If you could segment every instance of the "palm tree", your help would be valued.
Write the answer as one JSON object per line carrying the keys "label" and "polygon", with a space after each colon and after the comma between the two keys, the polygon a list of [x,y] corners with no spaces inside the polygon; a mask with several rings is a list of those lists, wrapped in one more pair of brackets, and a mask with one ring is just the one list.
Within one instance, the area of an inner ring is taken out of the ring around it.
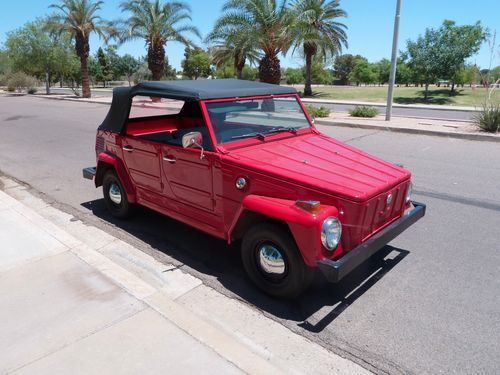
{"label": "palm tree", "polygon": [[91,94],[89,82],[89,77],[87,60],[89,55],[89,37],[92,32],[96,33],[106,41],[111,37],[116,35],[116,29],[111,22],[105,21],[97,14],[101,9],[103,1],[83,0],[60,0],[60,4],[53,4],[49,6],[56,9],[56,13],[48,17],[46,24],[46,28],[60,34],[67,31],[75,40],[75,47],[76,53],[80,60],[80,65],[82,84],[82,96],[85,98],[90,98]]}
{"label": "palm tree", "polygon": [[253,64],[253,63],[261,59],[261,55],[255,48],[255,43],[248,34],[239,30],[232,30],[228,33],[220,32],[220,30],[213,30],[207,37],[205,42],[214,44],[209,49],[212,62],[219,67],[228,63],[232,63],[238,79],[242,79],[243,69],[247,61]]}
{"label": "palm tree", "polygon": [[333,56],[341,51],[343,45],[347,47],[347,36],[345,30],[347,26],[335,20],[341,17],[346,17],[347,13],[343,10],[339,8],[339,0],[295,0],[292,6],[293,13],[297,16],[293,27],[292,36],[294,46],[302,49],[306,62],[306,75],[304,93],[307,96],[312,95],[311,80],[311,70],[313,58],[317,55],[321,55],[325,59],[329,56]]}
{"label": "palm tree", "polygon": [[224,13],[216,22],[213,31],[228,35],[235,32],[245,33],[255,46],[263,52],[263,56],[259,63],[259,77],[260,81],[265,82],[279,84],[281,77],[281,71],[280,62],[278,55],[288,49],[290,45],[290,39],[288,33],[289,28],[292,23],[292,16],[287,7],[286,0],[227,0],[222,9]]}
{"label": "palm tree", "polygon": [[184,35],[188,32],[200,37],[200,33],[196,27],[190,25],[184,24],[179,25],[182,21],[191,20],[191,9],[187,3],[170,1],[161,5],[160,0],[130,0],[124,2],[120,5],[122,10],[131,13],[130,17],[124,22],[125,29],[121,39],[123,41],[140,38],[145,40],[148,50],[147,61],[153,80],[160,80],[162,76],[165,64],[165,47],[168,41],[175,41],[180,42],[190,47],[194,44]]}

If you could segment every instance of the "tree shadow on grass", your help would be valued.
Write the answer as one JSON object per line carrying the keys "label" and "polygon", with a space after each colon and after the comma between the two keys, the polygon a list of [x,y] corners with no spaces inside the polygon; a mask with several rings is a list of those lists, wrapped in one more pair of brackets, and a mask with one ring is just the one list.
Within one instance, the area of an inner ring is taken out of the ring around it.
{"label": "tree shadow on grass", "polygon": [[460,89],[452,92],[449,88],[447,89],[433,89],[429,90],[427,99],[425,99],[425,90],[418,91],[417,94],[419,96],[411,97],[394,97],[394,102],[400,104],[435,104],[440,105],[451,104],[455,102],[453,98],[457,96],[462,96],[464,95]]}

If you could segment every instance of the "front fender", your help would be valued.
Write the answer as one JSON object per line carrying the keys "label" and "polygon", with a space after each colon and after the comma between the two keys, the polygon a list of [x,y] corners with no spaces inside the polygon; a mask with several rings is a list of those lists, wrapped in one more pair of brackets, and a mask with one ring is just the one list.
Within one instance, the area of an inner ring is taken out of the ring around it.
{"label": "front fender", "polygon": [[107,168],[112,167],[116,172],[126,192],[128,201],[131,203],[136,203],[136,194],[134,186],[130,179],[125,167],[120,159],[113,155],[103,152],[98,155],[98,161],[96,171],[95,185],[97,187],[102,185],[102,181],[105,172]]}
{"label": "front fender", "polygon": [[332,258],[343,252],[341,242],[333,252],[329,252],[321,245],[321,227],[323,222],[327,217],[332,216],[338,217],[338,211],[334,206],[322,205],[319,213],[315,214],[310,213],[301,208],[297,207],[294,200],[289,200],[256,195],[251,194],[244,197],[239,217],[246,210],[258,213],[271,218],[285,222],[288,226],[303,258],[305,263],[313,268],[319,260]]}

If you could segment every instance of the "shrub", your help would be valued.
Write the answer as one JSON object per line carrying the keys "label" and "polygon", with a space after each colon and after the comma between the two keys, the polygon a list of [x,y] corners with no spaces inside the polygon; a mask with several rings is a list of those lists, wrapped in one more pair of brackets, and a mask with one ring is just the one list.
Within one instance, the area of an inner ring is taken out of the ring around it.
{"label": "shrub", "polygon": [[32,87],[28,88],[27,92],[29,93],[27,94],[34,94],[38,91],[37,87]]}
{"label": "shrub", "polygon": [[488,104],[484,104],[482,109],[474,118],[475,123],[484,131],[495,133],[500,130],[500,104],[496,103],[492,103]]}
{"label": "shrub", "polygon": [[8,91],[12,92],[16,90],[19,92],[23,91],[23,89],[27,89],[33,87],[35,87],[37,82],[35,78],[26,74],[22,72],[17,72],[9,74],[7,83],[8,87]]}
{"label": "shrub", "polygon": [[319,118],[324,117],[328,117],[330,114],[330,109],[322,106],[318,107],[314,107],[316,106],[306,104],[305,107],[306,105],[307,110],[312,117],[317,117]]}
{"label": "shrub", "polygon": [[354,117],[363,117],[370,118],[374,117],[378,115],[378,111],[377,109],[373,107],[363,106],[356,106],[356,107],[350,110],[349,111],[350,115]]}

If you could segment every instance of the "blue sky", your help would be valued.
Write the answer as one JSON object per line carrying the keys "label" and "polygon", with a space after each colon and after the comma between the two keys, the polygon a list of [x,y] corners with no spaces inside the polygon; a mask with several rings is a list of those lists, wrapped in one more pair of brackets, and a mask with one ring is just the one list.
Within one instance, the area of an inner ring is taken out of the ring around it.
{"label": "blue sky", "polygon": [[[478,0],[473,2],[464,0],[403,0],[402,5],[399,49],[404,49],[406,39],[414,39],[428,27],[438,27],[444,19],[453,19],[459,24],[469,24],[479,21],[492,31],[496,29],[500,33],[500,0]],[[348,26],[348,37],[349,47],[344,52],[366,56],[371,62],[390,57],[394,16],[396,0],[341,0],[341,6],[349,15],[343,22]],[[48,6],[58,0],[0,0],[0,46],[5,40],[7,32],[21,26],[26,22],[49,13]],[[193,22],[199,29],[203,36],[209,32],[219,14],[224,0],[186,0],[191,5]],[[101,14],[103,18],[112,19],[123,17],[119,9],[120,0],[105,0]],[[174,67],[179,68],[183,55],[183,46],[171,42],[166,49],[169,60]],[[135,56],[145,56],[144,42],[139,40],[125,44],[119,48],[119,53],[129,53]],[[489,66],[489,51],[486,42],[477,55],[470,60],[483,67]],[[282,59],[282,66],[302,66],[303,62],[299,55],[295,56],[288,55]],[[91,49],[94,53],[102,42],[95,36],[91,40]],[[498,56],[494,65],[500,64]],[[496,39],[500,45],[500,35]]]}

